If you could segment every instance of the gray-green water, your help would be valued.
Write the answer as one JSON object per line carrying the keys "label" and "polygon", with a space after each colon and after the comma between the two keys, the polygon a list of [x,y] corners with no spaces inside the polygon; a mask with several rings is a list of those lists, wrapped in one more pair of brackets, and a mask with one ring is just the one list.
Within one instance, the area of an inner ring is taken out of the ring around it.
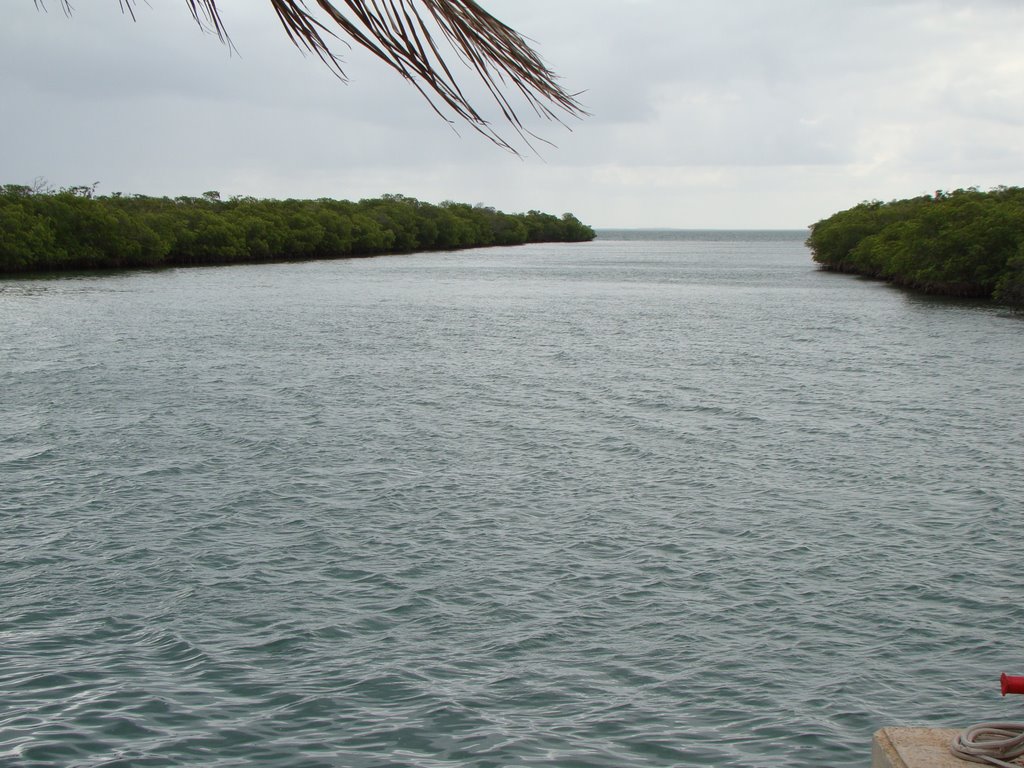
{"label": "gray-green water", "polygon": [[1024,670],[1024,574],[1019,543],[1024,502],[1024,321],[1001,309],[911,296],[881,284],[815,271],[798,234],[610,234],[594,243],[343,261],[0,281],[0,766],[744,766],[865,766],[872,730],[887,724],[959,725],[1024,715],[1021,703],[997,697],[998,672]]}

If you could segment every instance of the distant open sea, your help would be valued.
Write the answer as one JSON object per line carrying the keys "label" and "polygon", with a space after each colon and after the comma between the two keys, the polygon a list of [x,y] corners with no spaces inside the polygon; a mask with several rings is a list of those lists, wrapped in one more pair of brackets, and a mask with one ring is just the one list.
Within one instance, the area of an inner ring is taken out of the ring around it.
{"label": "distant open sea", "polygon": [[745,768],[867,767],[873,730],[892,724],[960,727],[987,719],[1024,719],[1022,703],[998,697],[999,672],[1024,672],[1024,579],[1019,538],[1024,509],[1024,318],[1000,307],[909,294],[880,283],[816,270],[799,232],[616,231],[589,242],[316,262],[0,279],[0,766],[16,768],[282,767],[338,768],[735,766]]}

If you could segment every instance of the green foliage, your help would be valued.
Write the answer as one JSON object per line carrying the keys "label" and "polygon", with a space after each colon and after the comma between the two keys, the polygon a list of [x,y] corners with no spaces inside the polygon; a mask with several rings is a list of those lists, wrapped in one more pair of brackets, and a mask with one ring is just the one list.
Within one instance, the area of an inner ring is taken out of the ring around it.
{"label": "green foliage", "polygon": [[991,298],[1004,303],[1024,306],[1024,188],[1000,187],[985,193],[975,188],[883,203],[877,201],[865,202],[814,224],[807,242],[814,259],[825,268],[889,280],[901,286],[947,295]]}
{"label": "green foliage", "polygon": [[1008,261],[1006,271],[1002,274],[997,282],[993,297],[1003,303],[1024,307],[1024,244],[1022,244],[1015,255]]}
{"label": "green foliage", "polygon": [[19,206],[4,205],[4,198],[0,196],[0,265],[10,271],[26,271],[39,268],[38,265],[45,263],[49,260],[63,261],[67,254],[57,245],[55,232],[49,220]]}
{"label": "green foliage", "polygon": [[53,191],[18,185],[0,186],[0,272],[222,264],[273,260],[314,259],[556,241],[569,242],[592,240],[595,232],[568,213],[558,217],[533,211],[526,214],[506,214],[492,208],[447,202],[436,206],[396,194],[354,202],[339,200],[263,200],[250,197],[223,198],[214,190],[197,197],[157,198],[116,193],[106,198],[95,194],[96,184]]}

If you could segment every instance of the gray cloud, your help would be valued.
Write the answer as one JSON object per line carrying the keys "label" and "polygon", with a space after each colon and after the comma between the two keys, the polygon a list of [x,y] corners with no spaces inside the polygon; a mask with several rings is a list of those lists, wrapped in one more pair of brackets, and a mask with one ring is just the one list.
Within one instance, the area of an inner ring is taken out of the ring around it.
{"label": "gray cloud", "polygon": [[238,55],[202,32],[175,1],[138,7],[138,23],[122,17],[114,0],[82,4],[70,21],[55,9],[39,14],[30,0],[14,0],[0,32],[0,96],[6,108],[0,160],[5,182],[24,183],[43,175],[58,185],[102,181],[101,190],[191,195],[214,187],[227,194],[360,197],[396,191],[430,200],[459,199],[510,209],[573,210],[595,225],[736,226],[800,226],[867,197],[888,198],[965,185],[1020,184],[1024,163],[1018,135],[1024,115],[1024,13],[1016,2],[753,0],[730,2],[659,0],[488,0],[485,7],[533,39],[570,89],[578,90],[594,117],[562,127],[534,120],[528,126],[558,146],[537,145],[543,159],[504,154],[464,126],[446,126],[408,86],[359,49],[345,54],[350,85],[339,84],[315,59],[301,56],[284,38],[269,6],[255,0],[224,0],[223,9]]}

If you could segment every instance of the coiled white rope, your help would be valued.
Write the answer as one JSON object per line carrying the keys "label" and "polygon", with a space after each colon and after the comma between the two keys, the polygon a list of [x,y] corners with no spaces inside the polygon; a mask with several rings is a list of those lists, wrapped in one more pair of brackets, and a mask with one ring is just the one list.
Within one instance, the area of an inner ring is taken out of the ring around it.
{"label": "coiled white rope", "polygon": [[1021,763],[1011,762],[1024,754],[1024,723],[1000,722],[978,724],[967,728],[956,737],[950,747],[951,752],[960,759],[972,762],[997,766],[1001,768],[1021,768]]}

